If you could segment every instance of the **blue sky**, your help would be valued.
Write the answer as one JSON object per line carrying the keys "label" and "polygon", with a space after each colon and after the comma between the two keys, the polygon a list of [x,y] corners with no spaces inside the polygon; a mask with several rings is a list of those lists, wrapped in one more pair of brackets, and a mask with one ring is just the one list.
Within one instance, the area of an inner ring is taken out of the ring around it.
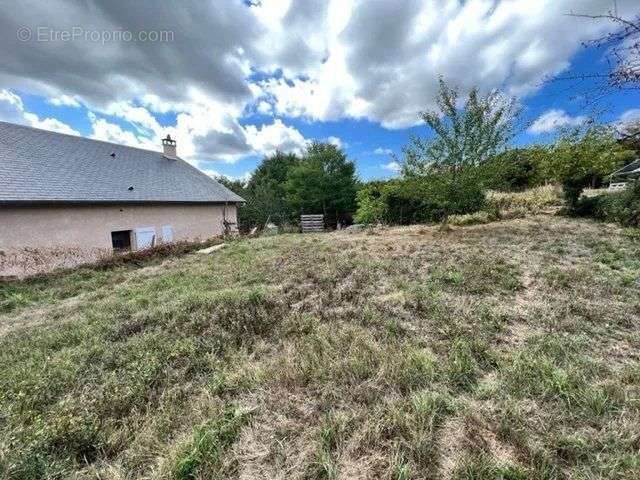
{"label": "blue sky", "polygon": [[[523,119],[533,125],[513,139],[516,145],[550,141],[561,126],[577,124],[596,112],[602,122],[615,122],[640,116],[640,96],[637,91],[610,91],[596,102],[598,82],[558,79],[606,72],[607,49],[583,46],[583,42],[613,30],[611,23],[568,17],[567,12],[595,14],[608,12],[614,3],[606,0],[536,2],[479,0],[323,1],[266,0],[250,5],[244,2],[186,2],[180,11],[156,4],[129,6],[97,1],[90,9],[83,1],[59,0],[52,3],[34,2],[0,20],[4,66],[0,65],[0,119],[145,148],[159,148],[159,139],[169,132],[177,141],[180,155],[208,173],[246,178],[263,157],[276,149],[300,151],[309,140],[338,142],[356,164],[361,179],[383,178],[395,175],[391,153],[399,156],[410,135],[429,136],[427,128],[415,124],[419,110],[432,108],[439,74],[464,90],[476,85],[485,91],[496,87],[517,98],[523,108]],[[160,42],[127,42],[113,36],[113,31],[129,31],[133,37],[154,30],[170,31],[172,37]],[[85,34],[67,41],[40,37],[43,17],[48,31],[71,29],[70,17],[79,23]],[[622,16],[637,14],[633,1],[616,2]],[[86,32],[102,34],[98,42]],[[19,38],[25,28],[31,36]]]}

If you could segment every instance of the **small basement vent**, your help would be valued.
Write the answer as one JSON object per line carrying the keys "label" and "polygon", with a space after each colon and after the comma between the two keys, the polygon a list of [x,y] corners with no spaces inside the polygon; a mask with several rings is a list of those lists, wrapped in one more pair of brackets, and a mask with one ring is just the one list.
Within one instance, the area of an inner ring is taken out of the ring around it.
{"label": "small basement vent", "polygon": [[162,228],[162,242],[164,243],[168,243],[173,241],[173,229],[171,225],[163,225]]}
{"label": "small basement vent", "polygon": [[114,250],[131,250],[131,230],[126,230],[124,231],[115,231],[111,232],[112,246]]}
{"label": "small basement vent", "polygon": [[317,214],[315,215],[301,215],[300,220],[301,229],[302,233],[319,232],[323,232],[325,228],[324,223],[324,216],[321,214]]}

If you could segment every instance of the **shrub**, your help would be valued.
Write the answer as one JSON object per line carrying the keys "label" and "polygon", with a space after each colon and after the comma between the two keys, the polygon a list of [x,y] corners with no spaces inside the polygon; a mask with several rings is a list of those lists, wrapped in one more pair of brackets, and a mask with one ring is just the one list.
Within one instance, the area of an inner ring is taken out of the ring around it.
{"label": "shrub", "polygon": [[366,184],[356,193],[356,200],[358,205],[358,209],[354,220],[359,223],[381,223],[385,221],[387,216],[386,192],[391,189],[396,181],[375,181]]}
{"label": "shrub", "polygon": [[482,169],[483,182],[486,188],[495,190],[506,191],[520,191],[540,185],[544,180],[540,167],[541,158],[544,158],[545,152],[544,147],[534,146],[524,148],[519,148],[509,149],[493,157],[483,164]]}
{"label": "shrub", "polygon": [[440,221],[449,215],[458,215],[476,212],[485,205],[485,196],[475,171],[471,169],[455,172],[433,172],[427,175],[382,182],[372,182],[364,186],[357,194],[358,210],[354,219],[360,223],[377,223],[404,224],[423,223]]}
{"label": "shrub", "polygon": [[549,177],[562,184],[564,196],[570,211],[575,210],[583,189],[589,185],[595,186],[606,176],[624,164],[626,160],[633,158],[633,153],[625,149],[616,139],[615,130],[608,126],[599,125],[591,122],[585,126],[564,130],[549,149],[548,154],[544,156],[542,168]]}
{"label": "shrub", "polygon": [[640,181],[635,181],[627,189],[619,192],[609,193],[604,193],[600,195],[591,197],[582,197],[577,203],[574,213],[580,216],[592,217],[598,220],[621,224],[622,226],[633,227],[640,227]]}

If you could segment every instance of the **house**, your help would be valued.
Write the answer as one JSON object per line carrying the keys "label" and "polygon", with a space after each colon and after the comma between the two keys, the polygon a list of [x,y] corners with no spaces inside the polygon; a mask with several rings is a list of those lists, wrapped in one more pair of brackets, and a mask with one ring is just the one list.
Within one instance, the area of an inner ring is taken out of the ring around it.
{"label": "house", "polygon": [[609,190],[614,191],[624,189],[629,181],[637,180],[640,176],[640,159],[636,159],[610,175],[610,181]]}
{"label": "house", "polygon": [[0,121],[0,250],[22,248],[41,248],[140,249],[167,242],[204,240],[236,227],[236,207],[243,199],[177,156],[176,142],[168,136],[163,141],[163,152],[151,151],[8,123]]}

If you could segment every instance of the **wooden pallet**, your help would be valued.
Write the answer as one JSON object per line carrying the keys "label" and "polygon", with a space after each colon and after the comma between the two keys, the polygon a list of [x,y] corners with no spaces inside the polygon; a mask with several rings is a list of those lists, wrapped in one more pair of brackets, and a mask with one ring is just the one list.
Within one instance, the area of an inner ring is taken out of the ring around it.
{"label": "wooden pallet", "polygon": [[324,221],[324,217],[321,213],[316,215],[301,215],[300,220],[301,229],[302,233],[321,232],[325,231]]}

